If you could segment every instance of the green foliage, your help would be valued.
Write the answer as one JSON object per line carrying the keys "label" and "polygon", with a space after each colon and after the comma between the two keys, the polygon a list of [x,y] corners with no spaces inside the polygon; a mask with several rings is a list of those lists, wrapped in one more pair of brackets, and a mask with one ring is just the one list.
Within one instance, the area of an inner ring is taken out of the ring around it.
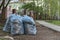
{"label": "green foliage", "polygon": [[32,10],[38,13],[42,13],[43,11],[43,10],[42,6],[37,6],[36,7],[35,2],[30,2],[32,3],[28,3],[22,6],[22,8]]}
{"label": "green foliage", "polygon": [[[54,17],[56,18],[55,19],[59,17],[57,17],[56,16],[59,16],[60,15],[60,8],[60,3],[58,5],[58,3],[60,0],[43,0],[43,4],[44,2],[43,6],[38,6],[38,1],[36,0],[37,1],[37,5],[36,7],[35,2],[29,3],[26,4],[21,7],[27,9],[32,10],[38,13],[41,13],[42,17],[46,18],[50,19],[48,18],[53,19],[55,18]],[[45,17],[45,15],[49,15],[47,16]],[[59,15],[57,15],[55,14],[59,14]]]}
{"label": "green foliage", "polygon": [[22,6],[22,8],[27,9],[33,10],[32,9],[34,8],[35,4],[34,2],[30,2],[32,3],[28,3]]}
{"label": "green foliage", "polygon": [[[44,13],[47,14],[53,18],[55,14],[56,15],[56,14],[60,14],[60,4],[58,5],[58,2],[60,2],[59,0],[44,0],[44,5],[43,6],[44,8],[43,9],[44,9]],[[58,15],[57,15],[58,16]],[[58,17],[57,18],[58,18]]]}

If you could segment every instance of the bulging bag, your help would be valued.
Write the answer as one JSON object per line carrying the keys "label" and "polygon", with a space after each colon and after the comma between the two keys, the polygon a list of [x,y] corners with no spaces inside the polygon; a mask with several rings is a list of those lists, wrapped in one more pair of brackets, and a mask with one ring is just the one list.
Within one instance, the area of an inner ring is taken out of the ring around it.
{"label": "bulging bag", "polygon": [[8,18],[5,25],[3,29],[3,31],[8,32],[9,32],[14,35],[15,34],[24,34],[24,30],[22,21],[22,17],[18,15],[17,16],[13,14],[13,15]]}
{"label": "bulging bag", "polygon": [[[14,20],[12,18],[16,17],[14,15],[13,13],[12,15],[10,15],[9,19],[8,17],[5,24],[3,28],[3,31],[8,32],[12,31],[11,30],[11,20]],[[14,16],[15,17],[13,17],[13,16]]]}
{"label": "bulging bag", "polygon": [[24,34],[24,30],[23,25],[19,20],[15,19],[12,23],[11,21],[11,34],[15,35],[16,34]]}
{"label": "bulging bag", "polygon": [[11,27],[10,23],[10,19],[9,17],[6,21],[6,22],[3,28],[3,31],[8,32],[10,32]]}
{"label": "bulging bag", "polygon": [[25,26],[25,30],[26,34],[34,34],[35,35],[37,31],[36,28],[36,27],[37,26],[33,25],[26,23]]}
{"label": "bulging bag", "polygon": [[28,17],[24,17],[23,22],[24,24],[25,34],[34,34],[34,36],[37,32],[36,28],[35,23],[32,17],[26,16]]}

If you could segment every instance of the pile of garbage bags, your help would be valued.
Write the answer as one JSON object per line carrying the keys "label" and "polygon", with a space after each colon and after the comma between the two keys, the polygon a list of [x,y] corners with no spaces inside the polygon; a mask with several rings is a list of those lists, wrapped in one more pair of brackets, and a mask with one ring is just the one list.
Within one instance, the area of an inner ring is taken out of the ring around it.
{"label": "pile of garbage bags", "polygon": [[19,34],[36,34],[37,30],[36,31],[36,26],[34,21],[33,18],[26,15],[22,17],[23,16],[17,15],[18,16],[12,15],[8,18],[7,19],[7,20],[3,28],[3,31],[11,33],[12,35]]}
{"label": "pile of garbage bags", "polygon": [[23,22],[25,30],[25,34],[36,34],[37,30],[36,31],[36,26],[34,21],[33,18],[26,15],[25,15],[23,19]]}

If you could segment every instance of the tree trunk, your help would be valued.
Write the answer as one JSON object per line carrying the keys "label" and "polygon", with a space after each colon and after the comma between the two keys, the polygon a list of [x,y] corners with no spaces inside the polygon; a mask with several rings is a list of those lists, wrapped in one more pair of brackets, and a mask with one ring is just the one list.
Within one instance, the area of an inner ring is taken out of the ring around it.
{"label": "tree trunk", "polygon": [[5,20],[6,18],[7,8],[8,7],[2,9],[2,20]]}
{"label": "tree trunk", "polygon": [[[7,4],[5,4],[5,0],[3,0],[3,2],[2,6],[3,4],[2,9],[2,20],[5,20],[6,18],[7,11],[7,7],[10,1],[11,0],[8,0]],[[6,5],[6,6],[5,7],[5,5]]]}

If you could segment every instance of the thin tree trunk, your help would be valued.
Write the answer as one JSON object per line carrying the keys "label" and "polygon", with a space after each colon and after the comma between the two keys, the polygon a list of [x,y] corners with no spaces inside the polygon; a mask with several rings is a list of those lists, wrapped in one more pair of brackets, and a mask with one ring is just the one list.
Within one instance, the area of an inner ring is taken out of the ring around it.
{"label": "thin tree trunk", "polygon": [[[5,0],[4,0],[2,5],[3,5],[2,7],[2,19],[6,18],[4,16],[5,15],[5,11],[4,10],[6,10],[4,9]],[[3,18],[4,17],[4,18]]]}
{"label": "thin tree trunk", "polygon": [[0,10],[1,9],[5,0],[2,0],[2,2],[0,6]]}
{"label": "thin tree trunk", "polygon": [[4,0],[2,6],[3,4],[2,9],[2,20],[5,20],[6,18],[6,16],[5,16],[7,12],[7,7],[10,1],[10,0],[7,2],[6,7],[5,4],[5,0]]}

